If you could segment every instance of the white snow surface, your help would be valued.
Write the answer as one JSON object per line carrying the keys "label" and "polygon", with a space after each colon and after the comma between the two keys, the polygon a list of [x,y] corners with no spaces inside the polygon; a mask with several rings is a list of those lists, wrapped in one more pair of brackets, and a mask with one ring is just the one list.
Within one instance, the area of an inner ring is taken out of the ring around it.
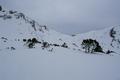
{"label": "white snow surface", "polygon": [[[0,80],[120,80],[120,57],[117,53],[120,53],[120,48],[111,46],[112,39],[109,35],[111,29],[114,28],[117,33],[115,37],[116,37],[117,40],[120,40],[120,36],[119,35],[120,31],[120,26],[107,28],[107,29],[97,31],[93,31],[83,34],[78,34],[74,37],[60,33],[50,29],[46,29],[42,26],[35,22],[35,26],[36,30],[33,28],[29,22],[33,20],[25,16],[25,19],[22,17],[18,19],[15,18],[17,17],[13,14],[9,14],[8,10],[5,12],[0,12],[0,16],[5,14],[6,15],[12,16],[12,18],[10,19],[5,19],[4,21],[3,17],[0,17]],[[102,53],[94,54],[85,54],[81,48],[81,44],[83,39],[90,39],[88,38],[96,39],[100,44],[103,47],[104,51],[111,50],[115,51],[117,54],[113,53],[114,54],[107,55]],[[52,46],[49,48],[43,49],[41,48],[41,44],[37,45],[35,45],[35,48],[31,49],[27,48],[22,40],[26,38],[32,38],[34,37],[41,41],[43,40],[52,44],[57,44],[61,45],[65,42],[68,46],[70,48],[56,47]],[[7,48],[10,47],[15,47],[15,50],[11,50]],[[119,43],[114,42],[113,44],[116,44],[113,46],[120,45]],[[53,48],[52,52],[48,50],[52,49]],[[18,11],[17,13],[14,14],[18,14]]]}
{"label": "white snow surface", "polygon": [[120,58],[119,56],[115,56],[103,55],[85,54],[81,52],[78,53],[70,50],[64,49],[59,49],[61,48],[55,50],[58,52],[49,52],[39,49],[33,49],[29,50],[27,49],[23,51],[23,49],[21,49],[14,51],[11,52],[7,51],[2,51],[0,54],[0,80],[119,80],[120,78],[120,69],[119,71],[120,65]]}

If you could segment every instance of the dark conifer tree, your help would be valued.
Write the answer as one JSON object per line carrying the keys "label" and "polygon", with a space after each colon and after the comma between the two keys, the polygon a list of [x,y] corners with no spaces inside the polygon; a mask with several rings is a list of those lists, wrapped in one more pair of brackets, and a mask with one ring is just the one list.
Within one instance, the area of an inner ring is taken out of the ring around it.
{"label": "dark conifer tree", "polygon": [[99,45],[98,41],[90,39],[86,39],[84,40],[83,40],[82,44],[81,44],[83,49],[84,49],[86,53],[90,53],[99,52],[103,52],[103,50],[101,46]]}
{"label": "dark conifer tree", "polygon": [[2,6],[0,4],[0,11],[2,11]]}

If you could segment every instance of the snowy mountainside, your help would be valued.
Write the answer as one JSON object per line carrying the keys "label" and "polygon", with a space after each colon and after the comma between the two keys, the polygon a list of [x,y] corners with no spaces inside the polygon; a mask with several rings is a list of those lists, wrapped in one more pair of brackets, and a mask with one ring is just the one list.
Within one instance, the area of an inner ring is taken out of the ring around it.
{"label": "snowy mountainside", "polygon": [[0,41],[1,45],[0,46],[0,50],[6,50],[8,49],[13,50],[23,48],[42,48],[47,47],[48,52],[49,51],[53,51],[56,47],[59,48],[64,48],[69,49],[71,50],[81,52],[79,51],[84,51],[82,47],[81,46],[83,40],[86,39],[90,39],[97,40],[100,45],[103,49],[104,54],[105,53],[109,50],[113,51],[114,53],[118,53],[120,52],[119,48],[120,44],[120,26],[107,28],[107,29],[97,31],[93,31],[86,33],[82,34],[78,34],[75,36],[71,36],[67,35],[57,32],[54,30],[50,29],[46,26],[44,25],[40,25],[39,23],[32,19],[26,16],[25,14],[17,12],[18,11],[6,10],[1,10],[0,13]]}
{"label": "snowy mountainside", "polygon": [[105,52],[109,50],[119,53],[120,52],[119,45],[120,47],[119,41],[120,26],[115,27],[111,27],[104,30],[94,31],[82,34],[79,34],[73,37],[73,36],[66,35],[50,29],[47,27],[43,25],[41,25],[37,22],[33,20],[21,13],[15,11],[11,11],[3,10],[0,9],[0,80],[120,80],[120,69],[119,71],[120,65],[120,56],[114,54],[107,55],[103,53],[98,52],[98,54],[86,54],[81,46],[83,40],[91,38],[92,39],[96,39]]}
{"label": "snowy mountainside", "polygon": [[16,12],[18,11],[6,10],[2,10],[4,11],[0,11],[0,26],[1,24],[0,29],[1,27],[0,32],[0,40],[1,42],[0,49],[5,49],[12,46],[13,47],[22,48],[24,44],[23,39],[30,39],[35,38],[39,41],[44,42],[42,41],[47,42],[53,44],[61,45],[66,42],[67,43],[71,43],[71,41],[72,37],[67,35],[63,35],[63,34],[47,28],[45,25],[41,25],[37,22],[36,21],[31,19],[22,13]]}
{"label": "snowy mountainside", "polygon": [[[0,14],[0,19],[1,17],[0,22],[1,22],[0,25],[1,25],[0,34],[1,39],[4,40],[4,41],[3,45],[2,44],[0,47],[4,47],[2,46],[4,45],[7,46],[9,45],[10,46],[9,44],[11,44],[12,47],[12,45],[15,46],[20,45],[19,44],[21,43],[16,43],[16,42],[20,41],[20,39],[24,38],[33,37],[33,36],[37,37],[37,33],[40,32],[38,33],[42,33],[46,30],[43,29],[43,26],[41,26],[36,22],[33,20],[27,17],[22,13],[19,13],[15,11],[9,11],[3,10],[5,11],[1,11]],[[7,44],[5,45],[5,43],[6,41]],[[15,43],[18,44],[16,45],[15,44]]]}
{"label": "snowy mountainside", "polygon": [[115,52],[120,53],[120,26],[112,26],[114,27],[110,27],[102,30],[93,31],[87,32],[89,33],[78,34],[74,36],[75,43],[76,42],[80,42],[77,44],[82,43],[83,40],[86,39],[90,39],[88,38],[92,39],[97,40],[100,44],[104,50],[104,51],[111,50]]}

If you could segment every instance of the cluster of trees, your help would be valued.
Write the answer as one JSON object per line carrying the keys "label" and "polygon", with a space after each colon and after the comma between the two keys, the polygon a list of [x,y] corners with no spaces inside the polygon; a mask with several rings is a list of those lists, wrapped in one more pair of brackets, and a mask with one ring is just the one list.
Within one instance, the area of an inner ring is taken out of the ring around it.
{"label": "cluster of trees", "polygon": [[35,44],[38,43],[42,43],[40,42],[35,38],[31,38],[33,39],[23,39],[23,41],[27,43],[25,44],[30,48],[34,48]]}
{"label": "cluster of trees", "polygon": [[61,44],[63,45],[55,44],[50,44],[47,42],[42,41],[42,42],[39,41],[35,38],[32,38],[28,39],[23,39],[23,42],[26,42],[27,47],[30,48],[34,48],[35,44],[40,43],[38,44],[42,44],[42,46],[40,47],[44,48],[42,49],[47,48],[51,46],[60,47],[68,48],[67,44],[65,43]]}
{"label": "cluster of trees", "polygon": [[[102,48],[99,44],[98,41],[90,39],[87,39],[83,40],[82,44],[81,44],[83,49],[84,49],[86,53],[91,53],[98,52],[102,52],[103,54],[103,50]],[[29,39],[23,39],[24,43],[25,41],[28,48],[35,48],[35,44],[40,43],[38,44],[42,44],[41,48],[42,46],[42,49],[47,48],[51,46],[59,47],[68,48],[68,47],[67,43],[63,43],[62,45],[56,44],[50,44],[47,42],[41,41],[43,42],[38,41],[36,38],[33,38]],[[109,52],[111,51],[107,52],[107,53],[111,53]]]}
{"label": "cluster of trees", "polygon": [[103,50],[101,46],[99,45],[98,41],[90,39],[85,39],[84,41],[83,39],[81,46],[82,44],[82,48],[86,51],[84,52],[88,53],[101,52],[103,52]]}

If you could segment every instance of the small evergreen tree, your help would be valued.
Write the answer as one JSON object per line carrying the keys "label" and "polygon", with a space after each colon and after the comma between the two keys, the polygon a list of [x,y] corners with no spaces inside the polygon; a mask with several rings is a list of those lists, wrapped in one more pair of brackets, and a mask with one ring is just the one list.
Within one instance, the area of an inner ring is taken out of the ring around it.
{"label": "small evergreen tree", "polygon": [[2,6],[0,6],[0,11],[2,11]]}
{"label": "small evergreen tree", "polygon": [[94,52],[103,52],[103,49],[102,48],[96,40],[94,40],[94,41],[96,45],[96,49],[95,47]]}
{"label": "small evergreen tree", "polygon": [[38,41],[36,38],[32,38],[32,41],[33,43],[37,43]]}
{"label": "small evergreen tree", "polygon": [[26,42],[28,40],[24,39],[23,38],[23,42]]}
{"label": "small evergreen tree", "polygon": [[29,49],[30,48],[33,48],[35,45],[35,43],[32,43],[32,42],[28,44]]}

